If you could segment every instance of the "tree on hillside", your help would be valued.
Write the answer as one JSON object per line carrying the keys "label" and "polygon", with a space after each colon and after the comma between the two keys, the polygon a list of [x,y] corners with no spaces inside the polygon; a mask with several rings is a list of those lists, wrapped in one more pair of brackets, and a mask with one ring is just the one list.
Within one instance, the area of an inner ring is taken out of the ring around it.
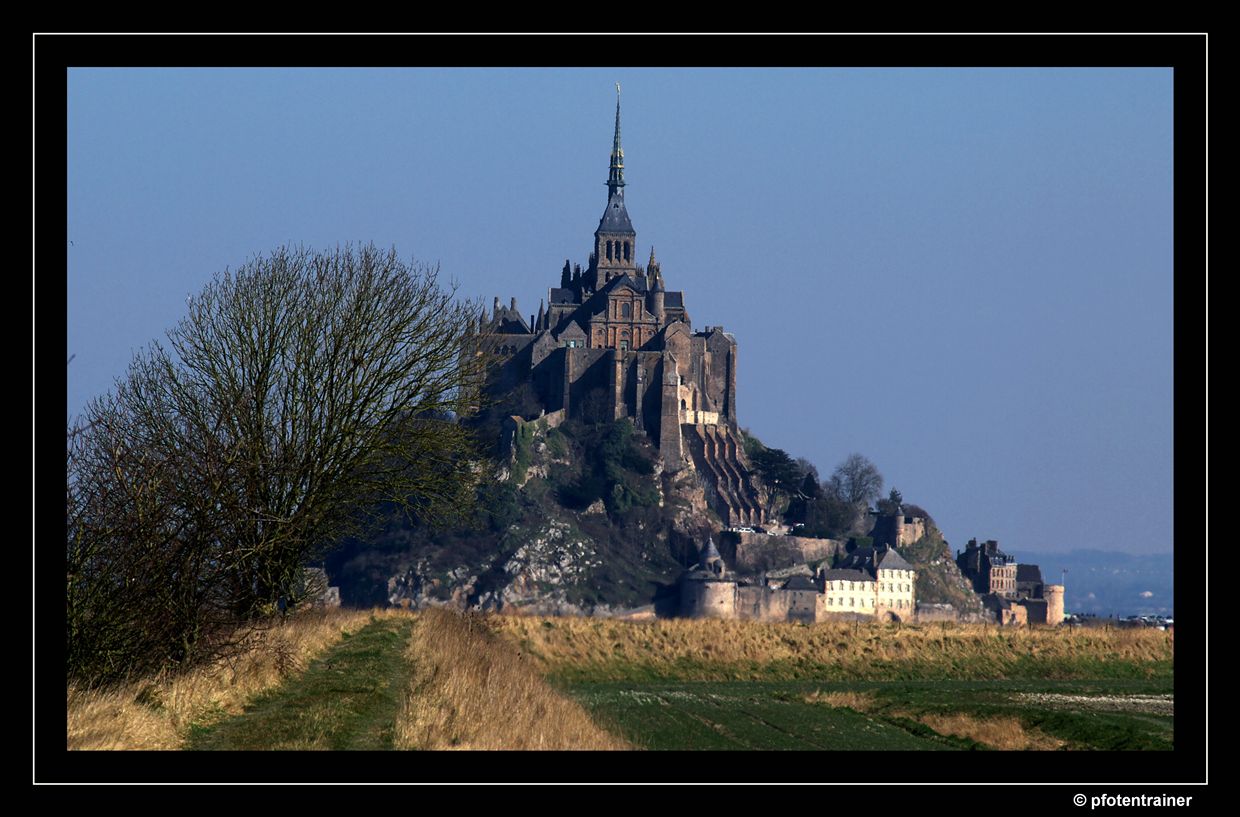
{"label": "tree on hillside", "polygon": [[763,446],[755,451],[751,458],[753,464],[760,477],[771,487],[786,494],[795,494],[804,476],[804,472],[797,463],[783,450]]}
{"label": "tree on hillside", "polygon": [[854,453],[838,466],[831,479],[831,485],[841,498],[853,504],[868,504],[880,495],[883,484],[883,478],[874,464],[864,456]]}
{"label": "tree on hillside", "polygon": [[168,335],[168,349],[157,343],[138,355],[112,393],[91,403],[69,443],[67,507],[69,645],[71,674],[94,679],[113,677],[142,661],[184,662],[203,656],[225,631],[298,601],[302,568],[340,538],[358,531],[378,502],[395,503],[419,518],[443,517],[469,501],[475,477],[473,435],[457,420],[477,407],[483,357],[461,353],[478,309],[439,284],[436,269],[409,265],[395,255],[369,246],[318,253],[287,247],[219,276],[189,303],[189,313]]}
{"label": "tree on hillside", "polygon": [[879,513],[884,516],[892,516],[899,515],[902,511],[902,507],[903,499],[901,493],[896,489],[892,487],[887,498],[878,500],[876,507]]}

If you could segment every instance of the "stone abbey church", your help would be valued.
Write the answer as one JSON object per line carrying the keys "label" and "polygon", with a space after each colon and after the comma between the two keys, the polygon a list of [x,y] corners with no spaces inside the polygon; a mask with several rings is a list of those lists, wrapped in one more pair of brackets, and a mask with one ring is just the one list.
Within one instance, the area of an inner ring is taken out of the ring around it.
{"label": "stone abbey church", "polygon": [[736,396],[737,341],[717,325],[694,332],[683,292],[668,288],[652,246],[644,269],[638,262],[638,238],[625,203],[624,156],[621,144],[619,96],[607,188],[607,200],[585,268],[565,262],[559,281],[529,321],[518,311],[515,297],[505,308],[497,297],[490,314],[484,309],[478,321],[482,352],[493,359],[492,386],[504,392],[530,382],[548,414],[597,421],[631,418],[658,448],[665,472],[696,467],[726,525],[761,523],[762,512],[737,431]]}

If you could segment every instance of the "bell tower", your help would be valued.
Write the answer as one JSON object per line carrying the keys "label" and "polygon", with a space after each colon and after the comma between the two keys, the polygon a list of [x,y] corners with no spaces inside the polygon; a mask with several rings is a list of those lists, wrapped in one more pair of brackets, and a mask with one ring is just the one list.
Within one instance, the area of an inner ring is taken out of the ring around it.
{"label": "bell tower", "polygon": [[620,84],[616,83],[617,99],[614,138],[610,161],[607,205],[596,232],[593,256],[595,262],[592,277],[593,288],[597,290],[614,277],[635,270],[636,236],[625,205],[624,196],[624,165],[620,126]]}

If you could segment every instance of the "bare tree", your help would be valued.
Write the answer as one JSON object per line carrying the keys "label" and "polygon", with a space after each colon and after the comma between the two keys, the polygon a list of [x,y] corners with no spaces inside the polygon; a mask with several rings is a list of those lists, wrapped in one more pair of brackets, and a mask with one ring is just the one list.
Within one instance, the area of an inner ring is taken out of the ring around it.
{"label": "bare tree", "polygon": [[[475,481],[473,436],[458,420],[476,408],[484,358],[464,351],[478,310],[438,283],[437,270],[404,263],[395,254],[367,247],[318,253],[286,247],[217,278],[189,303],[189,315],[168,333],[168,349],[157,343],[137,356],[111,395],[92,402],[69,444],[68,503],[70,655],[100,640],[101,625],[138,635],[115,648],[117,656],[160,643],[164,662],[190,661],[238,622],[253,621],[299,601],[301,569],[342,537],[358,532],[379,502],[397,504],[421,519],[441,518],[468,503]],[[87,675],[114,674],[97,663]]]}
{"label": "bare tree", "polygon": [[831,490],[843,499],[854,504],[867,504],[880,496],[883,485],[883,478],[875,465],[863,455],[854,453],[836,468],[830,481]]}

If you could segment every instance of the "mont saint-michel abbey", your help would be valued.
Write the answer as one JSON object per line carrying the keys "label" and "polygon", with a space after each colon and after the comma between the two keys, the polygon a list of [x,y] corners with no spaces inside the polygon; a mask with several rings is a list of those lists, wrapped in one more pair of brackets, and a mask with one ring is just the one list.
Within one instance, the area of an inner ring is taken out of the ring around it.
{"label": "mont saint-michel abbey", "polygon": [[555,286],[528,321],[518,310],[515,297],[504,307],[496,297],[491,314],[484,309],[478,323],[483,352],[493,358],[492,383],[496,389],[509,390],[529,381],[548,413],[597,421],[630,417],[657,447],[667,473],[695,466],[714,496],[716,509],[726,524],[760,524],[762,514],[737,431],[736,396],[737,341],[718,325],[694,332],[683,291],[669,289],[652,245],[645,268],[637,262],[639,248],[637,234],[625,203],[624,155],[621,145],[620,104],[617,96],[615,128],[607,185],[607,200],[585,268],[566,261]]}

